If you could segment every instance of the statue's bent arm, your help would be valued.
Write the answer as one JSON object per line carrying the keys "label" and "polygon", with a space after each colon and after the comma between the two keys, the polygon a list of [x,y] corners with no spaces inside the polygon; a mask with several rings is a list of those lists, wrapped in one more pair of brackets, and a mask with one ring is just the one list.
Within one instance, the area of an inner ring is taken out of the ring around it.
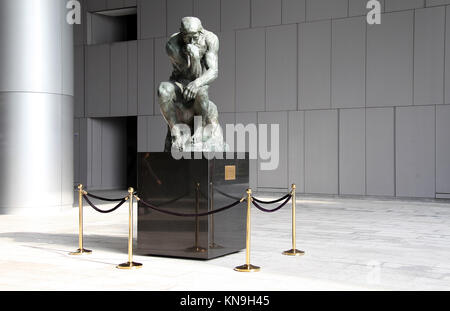
{"label": "statue's bent arm", "polygon": [[200,87],[208,85],[218,78],[218,61],[219,41],[218,37],[210,31],[207,35],[208,50],[205,55],[205,62],[208,69],[198,78],[195,80],[196,84]]}

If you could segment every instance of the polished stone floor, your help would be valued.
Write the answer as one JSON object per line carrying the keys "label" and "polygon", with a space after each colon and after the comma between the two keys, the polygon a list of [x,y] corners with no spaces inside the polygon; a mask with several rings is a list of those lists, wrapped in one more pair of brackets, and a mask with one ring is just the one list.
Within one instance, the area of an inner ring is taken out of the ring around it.
{"label": "polished stone floor", "polygon": [[[126,206],[111,214],[100,214],[89,208],[85,208],[85,247],[95,251],[90,255],[76,257],[66,254],[78,247],[78,208],[69,209],[41,215],[0,215],[0,290],[189,290],[198,291],[221,290],[394,290],[450,290],[450,203],[435,201],[410,201],[373,199],[298,197],[297,218],[297,247],[307,252],[304,257],[289,257],[280,255],[282,251],[291,247],[291,210],[289,206],[274,214],[268,214],[252,209],[252,232],[251,263],[262,267],[261,272],[251,274],[235,272],[232,268],[245,262],[245,251],[209,261],[188,260],[159,257],[134,256],[134,260],[144,264],[143,269],[132,271],[119,270],[114,267],[127,259],[128,210]],[[118,192],[99,192],[105,196],[116,197]],[[107,210],[112,204],[101,206]]]}

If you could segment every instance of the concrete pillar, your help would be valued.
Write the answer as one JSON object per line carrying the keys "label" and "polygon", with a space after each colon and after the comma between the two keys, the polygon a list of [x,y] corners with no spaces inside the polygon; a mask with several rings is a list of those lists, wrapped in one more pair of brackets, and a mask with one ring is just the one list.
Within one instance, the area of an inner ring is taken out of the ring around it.
{"label": "concrete pillar", "polygon": [[66,22],[66,0],[0,0],[0,213],[7,214],[23,211],[30,212],[40,212],[46,209],[56,210],[64,206],[71,206],[73,202],[73,98],[74,94],[73,79],[73,27]]}

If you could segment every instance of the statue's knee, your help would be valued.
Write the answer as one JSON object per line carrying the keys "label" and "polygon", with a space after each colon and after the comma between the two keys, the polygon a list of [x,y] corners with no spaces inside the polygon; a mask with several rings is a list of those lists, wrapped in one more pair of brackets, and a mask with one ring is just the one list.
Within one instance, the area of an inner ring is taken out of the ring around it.
{"label": "statue's knee", "polygon": [[204,89],[200,89],[197,94],[196,97],[196,101],[204,105],[208,104],[209,102],[209,100],[208,91]]}
{"label": "statue's knee", "polygon": [[175,89],[171,83],[166,82],[162,82],[159,87],[158,90],[158,96],[160,100],[160,103],[167,102],[173,100],[175,96]]}

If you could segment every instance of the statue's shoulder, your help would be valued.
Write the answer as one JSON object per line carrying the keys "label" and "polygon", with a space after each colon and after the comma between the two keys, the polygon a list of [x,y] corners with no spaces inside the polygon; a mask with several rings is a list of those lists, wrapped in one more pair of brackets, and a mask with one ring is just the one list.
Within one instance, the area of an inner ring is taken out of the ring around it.
{"label": "statue's shoulder", "polygon": [[180,47],[181,34],[180,33],[176,33],[172,35],[167,42],[166,47],[166,49],[169,55],[171,55],[178,54]]}
{"label": "statue's shoulder", "polygon": [[217,35],[210,31],[206,30],[204,30],[204,34],[206,39],[206,42],[209,48],[214,48],[212,49],[218,50],[219,46],[219,39]]}

